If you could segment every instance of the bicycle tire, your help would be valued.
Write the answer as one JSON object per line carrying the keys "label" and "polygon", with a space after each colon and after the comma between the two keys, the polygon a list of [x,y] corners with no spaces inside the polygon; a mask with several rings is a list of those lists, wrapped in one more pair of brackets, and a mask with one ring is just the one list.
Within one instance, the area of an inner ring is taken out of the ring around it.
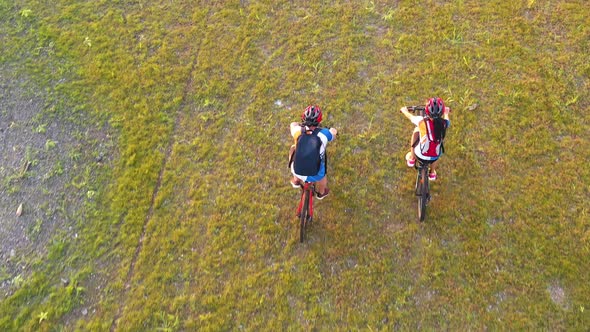
{"label": "bicycle tire", "polygon": [[418,176],[422,179],[419,182],[420,189],[419,187],[418,206],[418,217],[420,222],[424,221],[426,217],[426,206],[428,202],[429,189],[428,176],[428,166],[423,166],[420,171],[420,175]]}
{"label": "bicycle tire", "polygon": [[421,183],[420,178],[421,180],[421,173],[420,175],[421,170],[419,169],[418,169],[416,177],[415,190],[415,196],[420,196],[422,190]]}
{"label": "bicycle tire", "polygon": [[303,196],[304,201],[301,212],[300,217],[300,242],[302,243],[304,242],[305,234],[305,229],[308,217],[309,210],[310,190],[305,190],[304,194],[303,192],[304,198]]}

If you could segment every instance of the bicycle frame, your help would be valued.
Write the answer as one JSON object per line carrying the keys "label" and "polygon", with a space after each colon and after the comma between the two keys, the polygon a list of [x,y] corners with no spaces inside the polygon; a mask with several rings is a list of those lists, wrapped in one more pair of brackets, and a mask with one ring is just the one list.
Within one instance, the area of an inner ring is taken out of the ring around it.
{"label": "bicycle frame", "polygon": [[420,183],[422,184],[426,184],[428,190],[429,186],[429,182],[428,173],[430,166],[433,163],[430,161],[425,161],[418,158],[416,158],[416,165],[414,166],[417,171],[417,178],[416,195],[417,195],[421,194],[418,191],[418,180],[419,180],[425,176],[425,177],[424,181]]}
{"label": "bicycle frame", "polygon": [[306,182],[302,188],[300,201],[297,210],[297,216],[300,216],[302,211],[305,199],[305,192],[308,191],[310,192],[309,201],[309,214],[308,214],[311,218],[313,215],[313,195],[314,183]]}
{"label": "bicycle frame", "polygon": [[417,176],[416,180],[415,193],[418,198],[418,215],[419,221],[424,221],[426,214],[426,206],[430,200],[429,175],[429,168],[433,161],[427,161],[416,158],[416,163],[415,167],[417,171]]}
{"label": "bicycle frame", "polygon": [[313,216],[313,202],[315,187],[315,182],[305,182],[302,188],[301,195],[297,210],[297,217],[300,218],[300,242],[304,241],[305,228],[307,224],[312,222]]}

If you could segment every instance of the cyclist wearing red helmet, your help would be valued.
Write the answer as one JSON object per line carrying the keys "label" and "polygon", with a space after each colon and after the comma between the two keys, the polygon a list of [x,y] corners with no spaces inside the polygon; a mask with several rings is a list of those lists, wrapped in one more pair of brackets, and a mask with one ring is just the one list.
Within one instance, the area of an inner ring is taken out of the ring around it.
{"label": "cyclist wearing red helmet", "polygon": [[322,120],[322,112],[319,106],[315,105],[311,105],[306,108],[301,117],[301,123],[294,122],[290,124],[290,131],[295,143],[291,148],[289,162],[289,166],[294,177],[290,181],[293,188],[299,188],[305,182],[315,182],[316,196],[320,200],[327,196],[329,192],[327,185],[326,168],[327,164],[326,149],[327,143],[333,140],[337,134],[336,128],[323,128],[319,127]]}
{"label": "cyclist wearing red helmet", "polygon": [[[425,116],[415,115],[411,114],[405,106],[399,110],[416,126],[413,132],[410,143],[411,145],[410,151],[406,155],[406,159],[408,167],[414,167],[416,158],[423,160],[437,161],[444,151],[443,143],[447,128],[450,126],[449,114],[450,108],[445,106],[441,98],[436,97],[428,99],[425,106]],[[436,166],[437,162],[433,162],[430,167],[429,179],[433,181],[437,179]]]}

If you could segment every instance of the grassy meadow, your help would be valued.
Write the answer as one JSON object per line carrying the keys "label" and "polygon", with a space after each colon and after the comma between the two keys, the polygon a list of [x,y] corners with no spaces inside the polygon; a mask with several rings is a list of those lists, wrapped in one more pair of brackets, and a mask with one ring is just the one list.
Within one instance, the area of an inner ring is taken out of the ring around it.
{"label": "grassy meadow", "polygon": [[[587,0],[260,1],[154,1],[0,0],[0,67],[11,72],[21,91],[42,100],[40,113],[24,125],[37,135],[50,135],[35,128],[71,127],[73,144],[49,159],[71,167],[59,176],[57,206],[52,217],[60,226],[37,222],[36,234],[44,234],[43,246],[16,252],[10,267],[0,269],[0,331],[133,331],[536,330],[587,330],[590,325],[590,167],[586,164],[590,157],[590,17]],[[305,243],[299,244],[295,209],[299,193],[288,184],[287,153],[292,141],[287,127],[309,103],[318,103],[325,112],[324,125],[339,128],[338,138],[328,146],[330,197],[316,203],[316,218]],[[413,190],[415,174],[404,162],[413,125],[399,113],[400,106],[421,104],[430,96],[441,96],[452,109],[451,120],[426,223],[418,224]],[[0,192],[7,197],[48,185],[16,179],[1,182]],[[49,154],[47,144],[37,156]]]}

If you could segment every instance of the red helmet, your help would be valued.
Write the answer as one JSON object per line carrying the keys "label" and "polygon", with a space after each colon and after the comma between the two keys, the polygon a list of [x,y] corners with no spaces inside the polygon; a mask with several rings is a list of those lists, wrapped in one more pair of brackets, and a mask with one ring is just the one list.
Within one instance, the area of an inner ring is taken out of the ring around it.
{"label": "red helmet", "polygon": [[311,105],[307,107],[306,108],[302,115],[302,120],[304,124],[308,125],[317,126],[322,120],[322,112],[319,106],[315,105]]}
{"label": "red helmet", "polygon": [[429,99],[426,105],[426,115],[432,118],[437,118],[441,117],[445,109],[445,107],[444,103],[442,99],[437,97],[434,97]]}

